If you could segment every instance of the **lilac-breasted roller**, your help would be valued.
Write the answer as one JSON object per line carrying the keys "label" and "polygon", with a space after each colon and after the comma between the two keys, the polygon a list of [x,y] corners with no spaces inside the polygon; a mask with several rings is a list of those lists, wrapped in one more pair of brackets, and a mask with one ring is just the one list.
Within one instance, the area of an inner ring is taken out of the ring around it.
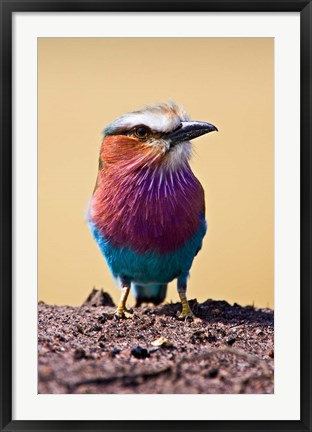
{"label": "lilac-breasted roller", "polygon": [[187,281],[193,259],[201,248],[206,229],[204,193],[202,186],[192,171],[189,162],[191,154],[191,145],[190,140],[218,129],[210,123],[198,121],[192,121],[182,107],[174,103],[161,103],[122,115],[106,127],[100,151],[98,175],[88,214],[88,220],[91,231],[113,275],[117,280],[122,290],[120,302],[115,313],[115,317],[130,317],[133,311],[125,306],[131,286],[138,306],[143,302],[161,303],[165,297],[168,283],[177,278],[177,288],[182,305],[182,310],[178,317],[182,319],[194,317],[186,297]]}

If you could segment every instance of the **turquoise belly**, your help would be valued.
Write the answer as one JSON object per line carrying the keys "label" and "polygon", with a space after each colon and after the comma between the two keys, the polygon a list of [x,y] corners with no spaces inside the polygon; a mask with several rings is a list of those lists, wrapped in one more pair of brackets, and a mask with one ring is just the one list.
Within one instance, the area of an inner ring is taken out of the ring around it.
{"label": "turquoise belly", "polygon": [[187,277],[195,256],[202,246],[202,240],[207,230],[206,221],[202,218],[199,228],[193,237],[189,240],[181,247],[175,251],[161,255],[154,252],[147,252],[143,254],[139,254],[127,247],[114,247],[104,238],[94,224],[90,221],[89,227],[114,277],[122,276],[127,277],[132,281],[147,283],[157,282],[162,283],[167,283],[180,276]]}

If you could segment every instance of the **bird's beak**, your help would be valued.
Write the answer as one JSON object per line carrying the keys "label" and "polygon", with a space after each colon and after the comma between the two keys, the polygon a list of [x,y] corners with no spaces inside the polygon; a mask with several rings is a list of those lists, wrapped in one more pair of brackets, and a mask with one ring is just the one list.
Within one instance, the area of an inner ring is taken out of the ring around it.
{"label": "bird's beak", "polygon": [[219,131],[215,126],[211,124],[206,122],[194,121],[189,121],[187,122],[181,122],[180,126],[174,131],[167,134],[166,138],[172,146],[181,142],[188,141],[205,134],[214,131]]}

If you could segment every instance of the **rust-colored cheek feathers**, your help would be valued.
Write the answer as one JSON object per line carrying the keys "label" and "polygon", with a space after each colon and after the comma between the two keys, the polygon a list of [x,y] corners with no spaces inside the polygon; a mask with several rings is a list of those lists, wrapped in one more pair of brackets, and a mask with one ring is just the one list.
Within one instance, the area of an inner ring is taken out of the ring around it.
{"label": "rust-colored cheek feathers", "polygon": [[101,150],[101,158],[105,164],[122,164],[137,161],[143,164],[148,162],[154,160],[159,152],[159,150],[153,146],[147,144],[134,137],[120,135],[114,136],[108,136],[103,140]]}

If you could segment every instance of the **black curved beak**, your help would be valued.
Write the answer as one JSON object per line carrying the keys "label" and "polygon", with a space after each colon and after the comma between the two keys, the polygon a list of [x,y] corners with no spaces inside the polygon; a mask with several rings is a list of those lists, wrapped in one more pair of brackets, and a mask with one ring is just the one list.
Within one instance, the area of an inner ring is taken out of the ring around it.
{"label": "black curved beak", "polygon": [[169,141],[170,145],[174,145],[180,143],[184,141],[188,141],[205,134],[214,131],[218,131],[218,129],[213,125],[209,123],[197,121],[190,121],[186,122],[181,122],[180,126],[175,130],[171,132],[166,135],[166,139]]}

